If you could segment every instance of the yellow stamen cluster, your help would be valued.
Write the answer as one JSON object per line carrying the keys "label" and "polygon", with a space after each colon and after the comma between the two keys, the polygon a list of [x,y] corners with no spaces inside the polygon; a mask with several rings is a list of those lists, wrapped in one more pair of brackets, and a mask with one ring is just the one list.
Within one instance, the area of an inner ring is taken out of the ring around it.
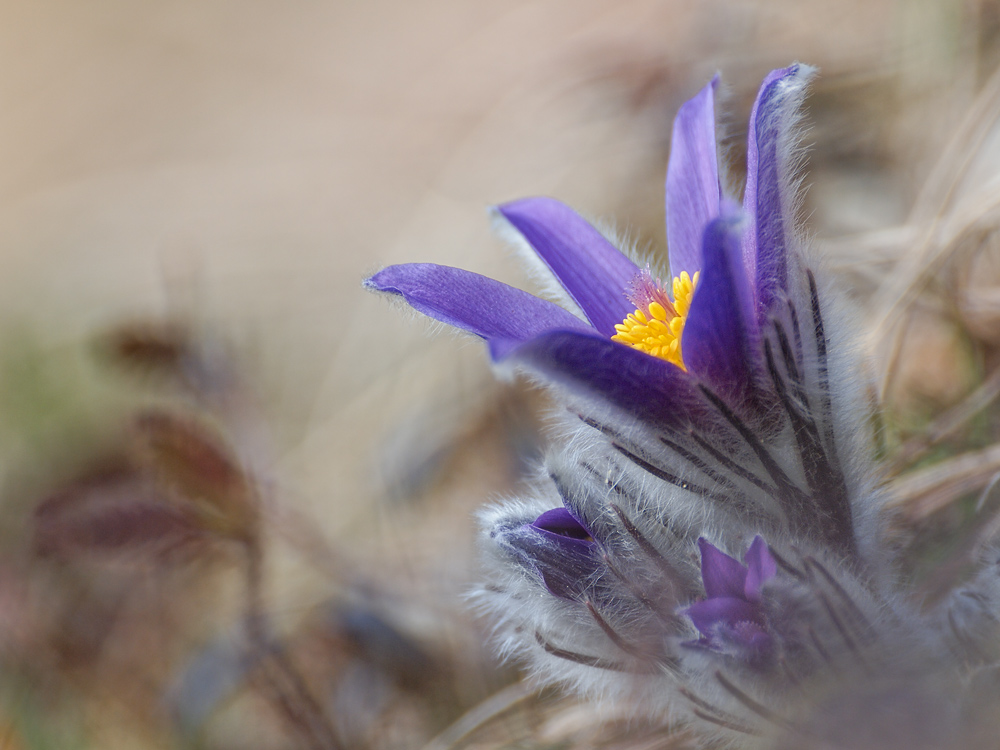
{"label": "yellow stamen cluster", "polygon": [[611,339],[673,363],[684,369],[681,347],[681,337],[699,274],[695,273],[692,279],[687,272],[681,272],[680,276],[674,278],[672,287],[673,295],[672,304],[666,297],[665,292],[658,288],[650,295],[651,299],[644,304],[635,300],[638,309],[615,327],[618,333]]}

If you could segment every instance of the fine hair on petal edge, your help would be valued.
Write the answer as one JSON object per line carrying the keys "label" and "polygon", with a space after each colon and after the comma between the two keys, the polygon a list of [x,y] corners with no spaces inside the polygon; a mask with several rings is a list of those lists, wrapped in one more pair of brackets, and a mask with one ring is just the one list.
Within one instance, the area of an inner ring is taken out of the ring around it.
{"label": "fine hair on petal edge", "polygon": [[783,114],[787,119],[781,145],[782,150],[778,156],[781,174],[786,181],[781,192],[788,202],[783,208],[787,219],[786,226],[789,241],[801,243],[806,237],[801,214],[806,186],[804,167],[810,148],[806,139],[812,127],[805,124],[806,116],[804,105],[807,92],[819,75],[819,68],[796,62],[797,74],[794,79],[786,78],[776,84],[794,97],[789,108]]}

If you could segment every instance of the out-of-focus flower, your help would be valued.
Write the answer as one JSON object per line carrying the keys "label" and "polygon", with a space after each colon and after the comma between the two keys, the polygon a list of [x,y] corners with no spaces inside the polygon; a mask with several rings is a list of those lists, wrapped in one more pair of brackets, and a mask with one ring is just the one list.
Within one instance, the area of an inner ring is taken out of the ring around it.
{"label": "out-of-focus flower", "polygon": [[684,611],[701,634],[701,638],[692,645],[723,651],[735,651],[742,655],[756,656],[770,649],[771,641],[761,601],[761,586],[776,576],[776,564],[763,539],[757,535],[745,555],[746,566],[719,550],[705,539],[699,539],[702,578],[707,598],[692,605]]}

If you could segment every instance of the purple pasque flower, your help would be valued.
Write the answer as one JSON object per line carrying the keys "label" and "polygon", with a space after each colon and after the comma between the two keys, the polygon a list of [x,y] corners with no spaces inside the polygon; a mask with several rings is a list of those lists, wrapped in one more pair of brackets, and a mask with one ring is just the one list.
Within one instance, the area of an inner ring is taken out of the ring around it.
{"label": "purple pasque flower", "polygon": [[737,654],[747,658],[756,658],[768,650],[772,642],[761,601],[761,586],[776,576],[776,563],[762,537],[756,536],[744,557],[745,565],[721,551],[702,537],[698,541],[701,557],[701,569],[706,598],[688,607],[684,612],[700,633],[701,638],[690,645]]}
{"label": "purple pasque flower", "polygon": [[[788,679],[807,680],[833,663],[869,660],[880,642],[876,624],[889,622],[903,630],[913,619],[882,590],[888,569],[882,531],[884,495],[872,483],[857,364],[846,357],[844,325],[834,325],[796,230],[795,122],[812,69],[795,65],[768,74],[758,94],[749,127],[747,182],[741,209],[720,187],[715,128],[714,80],[681,108],[675,120],[666,183],[666,215],[671,284],[662,284],[568,207],[550,198],[531,198],[502,205],[496,211],[530,246],[567,293],[578,313],[469,271],[428,264],[391,265],[368,279],[366,287],[400,296],[418,311],[484,338],[495,363],[527,371],[556,390],[572,407],[557,412],[564,428],[543,458],[544,475],[522,494],[481,512],[484,583],[475,598],[493,616],[500,651],[528,660],[537,676],[597,695],[641,696],[649,716],[686,714],[708,732],[754,732],[776,716],[759,701],[789,694]],[[742,564],[704,540],[707,535],[729,550],[757,534]],[[683,647],[693,625],[701,637]],[[778,553],[785,575],[775,576]]]}
{"label": "purple pasque flower", "polygon": [[399,295],[419,312],[487,339],[492,358],[533,372],[543,379],[584,394],[594,395],[650,425],[675,425],[703,418],[711,409],[699,387],[707,387],[748,420],[774,405],[760,344],[760,325],[783,292],[790,275],[786,258],[786,215],[792,200],[786,193],[782,148],[792,116],[812,69],[795,65],[769,74],[761,90],[751,119],[747,190],[742,213],[723,195],[719,180],[714,107],[715,78],[681,108],[675,120],[666,183],[666,214],[670,271],[675,280],[668,288],[634,263],[570,208],[552,198],[529,198],[498,206],[498,213],[526,240],[581,310],[587,322],[557,305],[478,274],[433,264],[405,264],[385,268],[366,281],[367,288]]}
{"label": "purple pasque flower", "polygon": [[[776,498],[781,508],[780,525],[852,554],[855,545],[847,490],[839,466],[831,419],[827,349],[816,282],[803,263],[792,223],[796,202],[792,169],[795,150],[793,127],[812,68],[796,65],[771,72],[761,86],[751,117],[748,144],[748,175],[742,210],[721,192],[716,144],[713,81],[681,107],[675,120],[666,183],[666,213],[670,267],[675,279],[668,290],[571,209],[551,198],[530,198],[499,206],[498,212],[534,250],[586,317],[585,321],[556,304],[478,274],[428,263],[389,266],[365,281],[368,288],[401,296],[419,312],[485,338],[494,361],[527,371],[558,387],[592,413],[611,413],[667,435],[687,456],[708,453],[706,460],[749,468],[755,489]],[[768,442],[783,433],[792,443],[769,448]],[[713,446],[736,446],[721,460]]]}
{"label": "purple pasque flower", "polygon": [[[566,291],[581,316],[531,294],[466,271],[428,264],[389,266],[365,282],[372,289],[401,296],[417,310],[486,339],[493,361],[529,371],[570,403],[533,486],[480,512],[484,583],[474,595],[480,608],[492,615],[500,652],[528,661],[534,676],[587,694],[625,699],[639,717],[686,721],[705,746],[733,746],[755,735],[788,731],[790,748],[814,744],[824,730],[799,718],[837,716],[837,703],[874,677],[893,689],[927,673],[949,676],[937,694],[948,696],[980,665],[996,691],[999,589],[995,559],[933,614],[917,610],[886,542],[887,499],[870,462],[862,370],[845,345],[851,333],[809,268],[809,253],[796,233],[795,122],[811,70],[795,64],[765,77],[750,118],[746,187],[741,210],[721,190],[715,141],[714,80],[680,109],[675,122],[666,183],[666,215],[672,285],[661,284],[568,207],[550,198],[532,198],[502,205],[497,211],[537,254]],[[730,550],[753,538],[742,563],[704,540],[708,537]],[[821,703],[805,714],[813,685]]]}

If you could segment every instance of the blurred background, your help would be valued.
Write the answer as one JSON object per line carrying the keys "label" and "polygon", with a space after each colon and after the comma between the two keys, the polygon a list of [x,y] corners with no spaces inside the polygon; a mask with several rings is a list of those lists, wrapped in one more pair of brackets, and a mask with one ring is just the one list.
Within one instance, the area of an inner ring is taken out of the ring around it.
{"label": "blurred background", "polygon": [[636,727],[533,689],[491,655],[488,628],[463,601],[476,577],[474,512],[492,497],[515,492],[544,446],[544,396],[516,383],[495,384],[480,344],[445,334],[361,290],[361,279],[390,262],[425,261],[459,266],[535,289],[489,226],[489,205],[543,193],[611,222],[654,256],[664,257],[663,183],[673,112],[718,70],[725,81],[719,113],[729,174],[740,185],[748,111],[765,73],[798,59],[821,68],[808,106],[806,227],[865,330],[858,347],[870,354],[874,422],[899,510],[898,543],[919,564],[959,546],[978,492],[999,469],[997,343],[1000,339],[1000,0],[511,0],[507,2],[360,0],[281,4],[251,0],[39,2],[0,2],[0,742],[0,748],[370,748],[683,746],[683,735]]}

